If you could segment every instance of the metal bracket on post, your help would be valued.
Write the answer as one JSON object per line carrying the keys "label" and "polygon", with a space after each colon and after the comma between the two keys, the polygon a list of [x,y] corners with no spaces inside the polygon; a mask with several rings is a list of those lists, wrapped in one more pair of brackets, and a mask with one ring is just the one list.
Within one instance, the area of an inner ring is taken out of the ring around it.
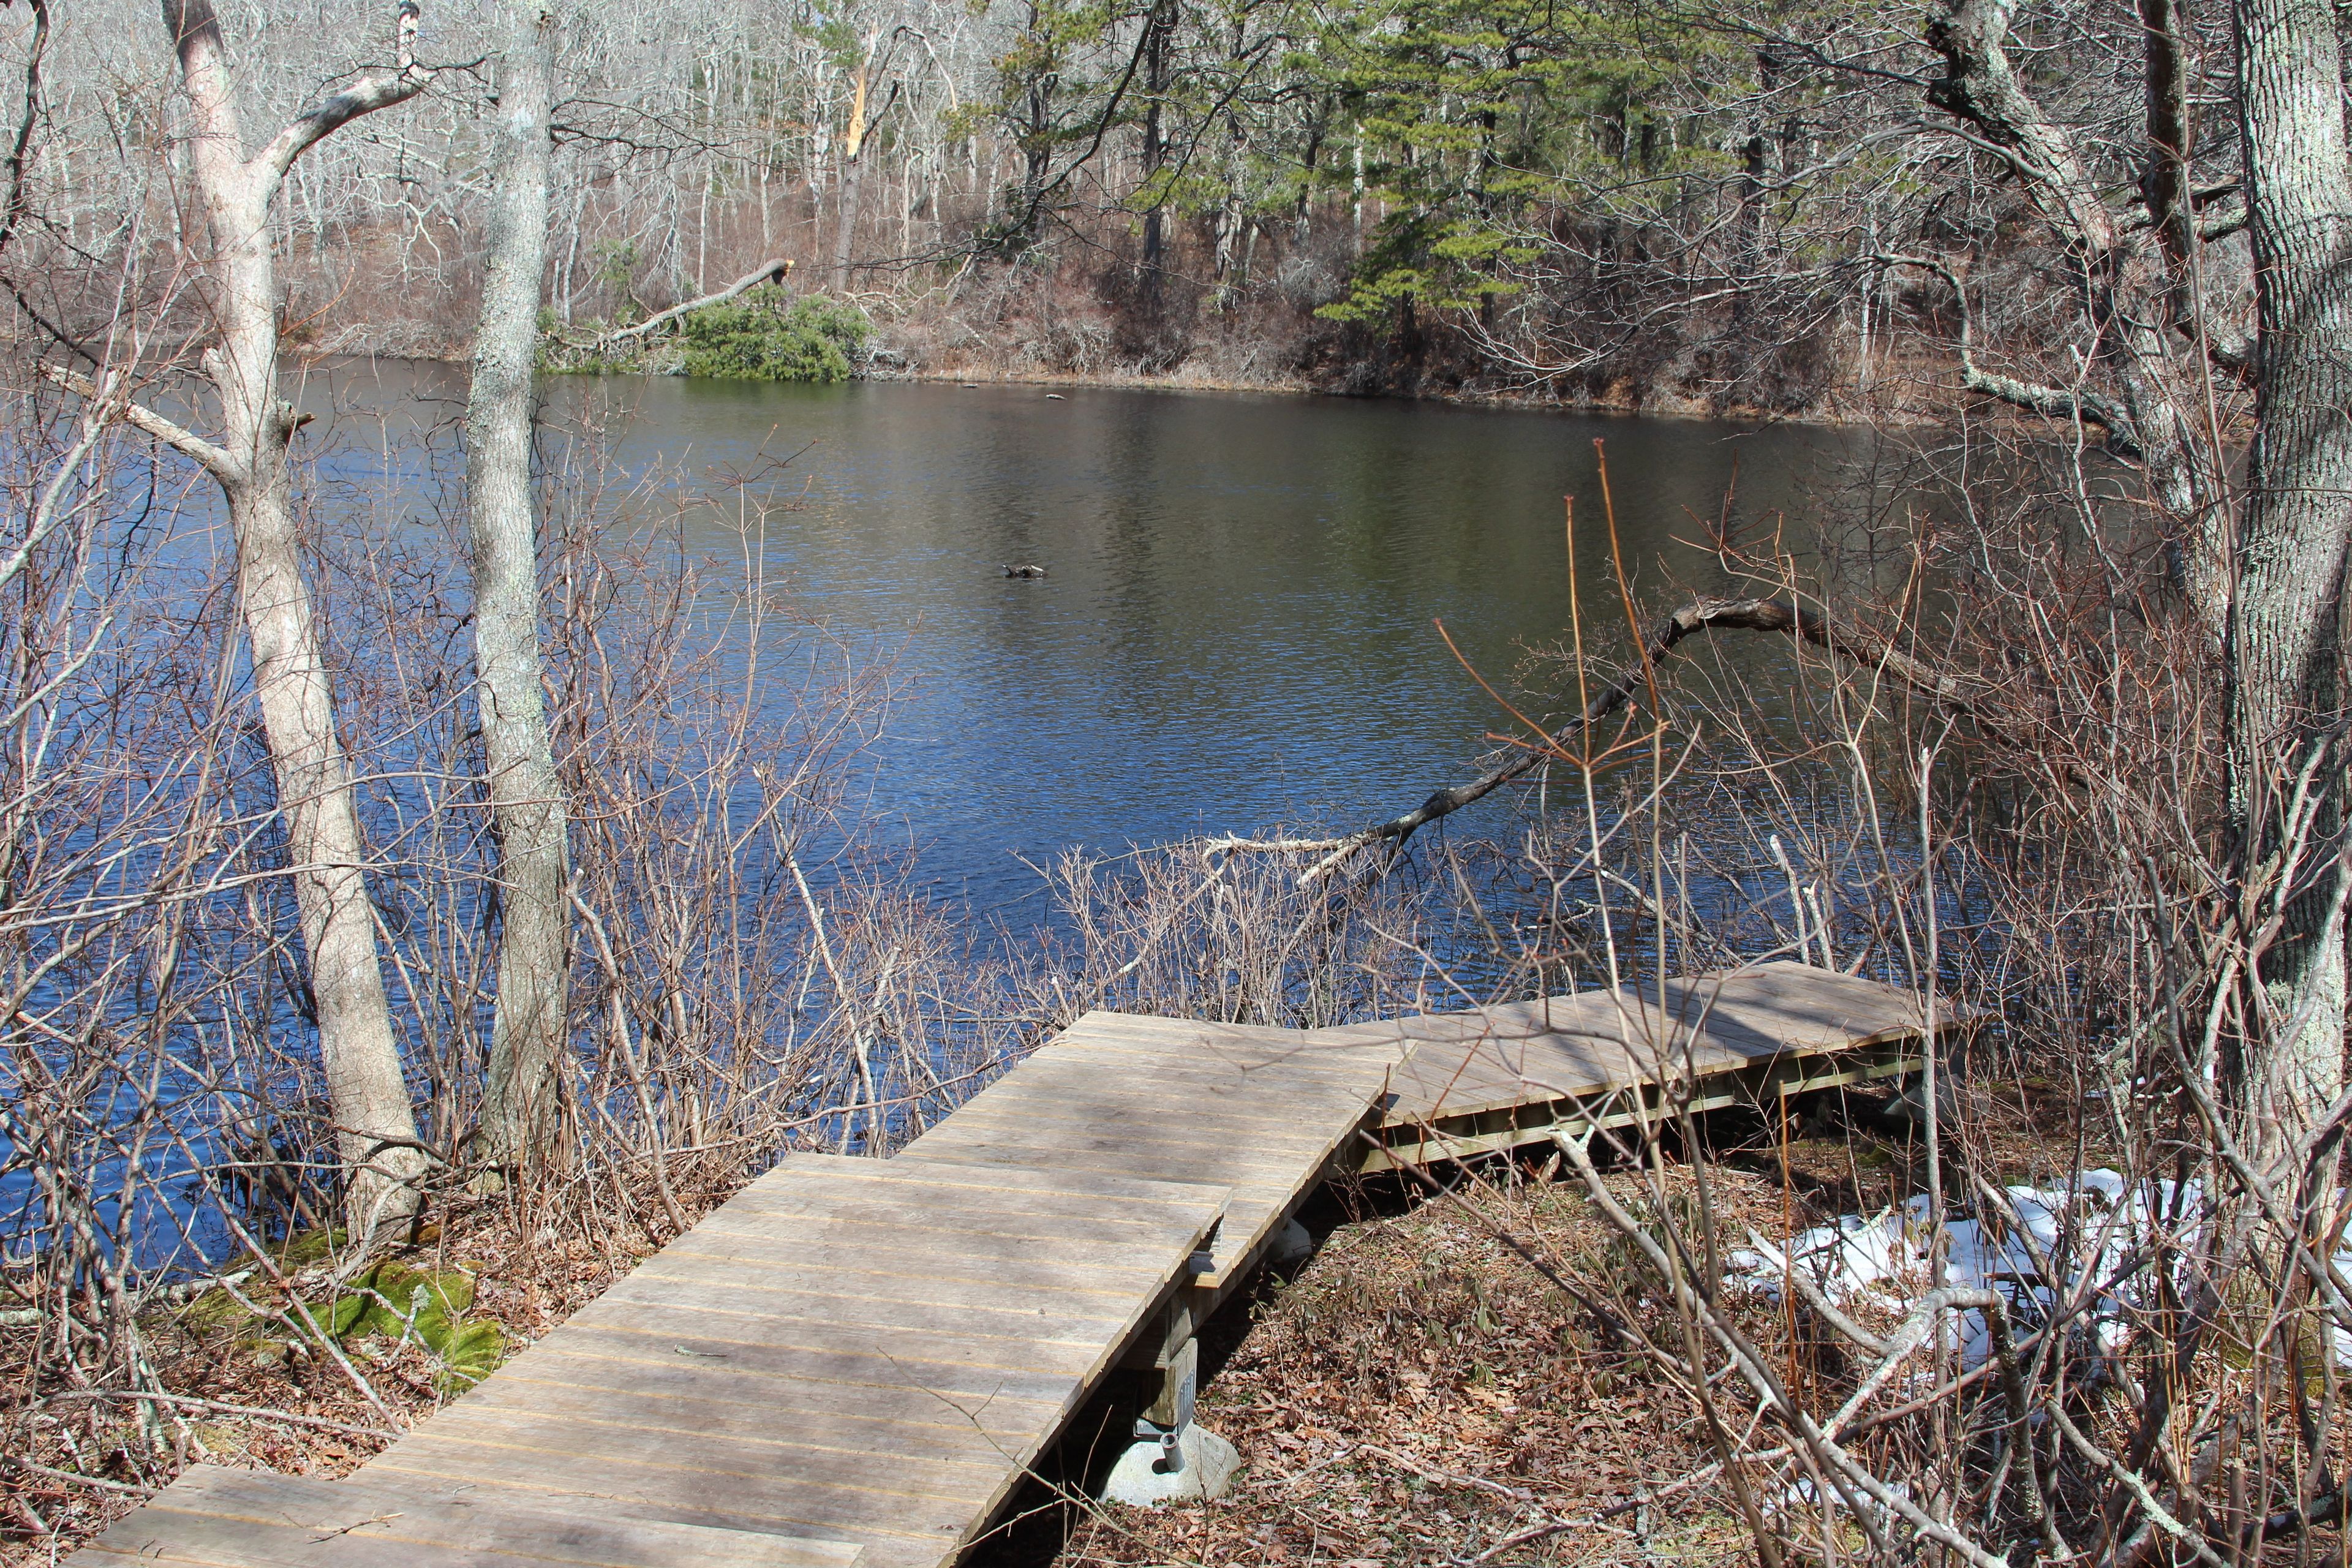
{"label": "metal bracket on post", "polygon": [[1154,1468],[1161,1474],[1179,1474],[1185,1467],[1180,1442],[1193,1415],[1198,1377],[1198,1340],[1188,1338],[1169,1354],[1160,1369],[1161,1386],[1152,1404],[1134,1423],[1133,1435],[1138,1440],[1158,1442],[1161,1453]]}

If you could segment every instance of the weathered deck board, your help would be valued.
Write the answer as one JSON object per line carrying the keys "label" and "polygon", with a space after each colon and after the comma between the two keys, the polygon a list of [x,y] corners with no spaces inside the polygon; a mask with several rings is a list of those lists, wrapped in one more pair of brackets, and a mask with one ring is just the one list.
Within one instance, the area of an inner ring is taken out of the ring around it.
{"label": "weathered deck board", "polygon": [[1092,1012],[901,1152],[891,1164],[940,1161],[969,1167],[1116,1172],[1164,1180],[1173,1172],[1233,1189],[1210,1268],[1193,1283],[1213,1293],[1233,1282],[1339,1153],[1377,1113],[1396,1053],[1351,1042],[1320,1049],[1294,1031],[1136,1017]]}
{"label": "weathered deck board", "polygon": [[483,1568],[851,1568],[863,1548],[845,1542],[738,1531],[516,1503],[469,1487],[423,1487],[355,1481],[325,1481],[198,1465],[136,1512],[119,1521],[76,1559],[83,1564],[191,1563],[211,1568],[417,1568],[426,1563]]}
{"label": "weathered deck board", "polygon": [[[793,1155],[490,1380],[561,1384],[566,1396],[467,1398],[394,1445],[368,1472],[600,1494],[635,1510],[749,1530],[782,1530],[866,1543],[869,1563],[927,1568],[962,1546],[1110,1363],[1143,1317],[1176,1287],[1225,1207],[1224,1188],[1038,1173],[1024,1182],[937,1167]],[[866,1278],[882,1300],[808,1291],[804,1263],[814,1250],[830,1265],[886,1264],[890,1274]],[[751,1251],[772,1264],[730,1279]],[[665,1355],[694,1365],[690,1375],[664,1364]]]}
{"label": "weathered deck board", "polygon": [[[1781,961],[1721,974],[1649,982],[1461,1013],[1423,1016],[1315,1033],[1307,1037],[1333,1044],[1385,1045],[1399,1054],[1395,1098],[1383,1122],[1391,1148],[1417,1160],[1490,1151],[1537,1139],[1567,1105],[1660,1098],[1668,1088],[1714,1085],[1704,1103],[1720,1104],[1829,1081],[1801,1070],[1810,1058],[1878,1053],[1867,1070],[1879,1076],[1905,1068],[1911,1059],[1901,1047],[1923,1035],[1924,1021],[1916,994],[1858,977]],[[1526,1112],[1525,1138],[1484,1131],[1486,1121]],[[1410,1129],[1439,1129],[1439,1135],[1419,1143],[1395,1134]],[[1949,1009],[1939,1009],[1939,1028],[1962,1023]],[[1447,1133],[1472,1123],[1483,1130],[1467,1139]]]}
{"label": "weathered deck board", "polygon": [[803,1444],[846,1452],[994,1461],[1006,1440],[1016,1438],[1026,1414],[1012,1405],[992,1415],[1016,1416],[1010,1422],[969,1417],[927,1392],[867,1388],[848,1409],[838,1396],[811,1398],[811,1389],[778,1388],[721,1372],[700,1375],[685,1369],[654,1379],[613,1378],[593,1362],[553,1369],[562,1377],[500,1377],[467,1397],[463,1405],[488,1411],[525,1412],[650,1430],[707,1431],[730,1422],[754,1419],[788,1427]]}
{"label": "weathered deck board", "polygon": [[888,1161],[793,1153],[457,1402],[339,1483],[198,1468],[84,1551],[72,1568],[129,1568],[130,1558],[223,1568],[939,1568],[986,1528],[1014,1484],[1118,1361],[1165,1353],[1241,1279],[1281,1223],[1330,1171],[1464,1157],[1640,1114],[1674,1093],[1716,1106],[1903,1069],[1922,1026],[1916,997],[1868,981],[1780,963],[1720,975],[1317,1032],[1090,1013]]}

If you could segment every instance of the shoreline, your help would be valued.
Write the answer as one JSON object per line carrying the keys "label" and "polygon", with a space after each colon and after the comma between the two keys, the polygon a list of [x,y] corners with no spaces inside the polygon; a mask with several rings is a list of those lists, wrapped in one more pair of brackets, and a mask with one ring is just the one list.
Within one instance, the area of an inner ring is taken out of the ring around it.
{"label": "shoreline", "polygon": [[[1895,406],[1856,411],[1845,397],[1833,398],[1822,406],[1793,414],[1739,405],[1717,409],[1692,397],[1666,397],[1653,401],[1553,398],[1505,389],[1351,393],[1296,379],[1252,381],[1208,375],[1051,372],[1041,370],[946,370],[919,365],[863,371],[850,379],[864,382],[983,386],[1034,386],[1330,399],[1510,412],[1760,426],[1795,426],[1849,430],[1885,425],[1914,426],[1928,422],[1926,415]],[[341,349],[317,358],[317,364],[376,360],[437,365],[461,371],[468,363],[464,356]],[[541,372],[570,379],[628,375],[673,380],[658,372]]]}
{"label": "shoreline", "polygon": [[1769,425],[1790,424],[1851,428],[1869,422],[1857,416],[1814,411],[1800,414],[1782,414],[1748,408],[1711,409],[1690,399],[1643,404],[1627,400],[1578,401],[1540,397],[1507,391],[1344,392],[1295,380],[1252,382],[1205,376],[992,371],[975,374],[918,368],[860,375],[858,380],[967,385],[1040,385],[1115,390],[1256,395],[1291,398],[1323,397],[1353,402],[1385,402],[1502,411],[1621,418],[1662,418],[1704,423]]}

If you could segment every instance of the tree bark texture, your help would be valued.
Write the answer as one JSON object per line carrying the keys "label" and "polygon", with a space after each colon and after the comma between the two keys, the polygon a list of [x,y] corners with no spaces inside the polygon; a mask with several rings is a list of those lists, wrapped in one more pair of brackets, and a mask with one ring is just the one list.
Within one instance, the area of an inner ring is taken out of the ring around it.
{"label": "tree bark texture", "polygon": [[555,20],[543,0],[507,0],[502,8],[497,121],[498,175],[491,204],[482,310],[475,344],[467,424],[478,705],[498,849],[500,911],[497,991],[481,1122],[486,1155],[504,1166],[531,1166],[549,1156],[556,1127],[569,963],[567,810],[554,763],[544,702],[538,619],[540,598],[531,470],[537,322],[547,248]]}
{"label": "tree bark texture", "polygon": [[[2342,742],[2330,732],[2345,704],[2337,658],[2346,548],[2352,531],[2352,181],[2339,82],[2341,48],[2329,0],[2238,0],[2234,16],[2241,79],[2242,132],[2256,286],[2255,428],[2238,533],[2238,578],[2230,637],[2230,759],[2244,884],[2277,879],[2284,921],[2258,976],[2267,1016],[2236,1076],[2259,1126],[2290,1137],[2331,1101],[2343,1081],[2345,984]],[[2303,832],[2295,829],[2297,774],[2315,764]]]}
{"label": "tree bark texture", "polygon": [[191,119],[190,154],[213,245],[213,294],[220,341],[204,357],[219,398],[223,439],[202,456],[226,496],[236,548],[238,592],[251,648],[253,679],[272,763],[316,1005],[320,1053],[348,1180],[346,1210],[356,1233],[369,1234],[414,1213],[424,1161],[379,963],[364,842],[347,758],[336,732],[331,679],[301,563],[287,464],[293,418],[278,388],[278,306],[268,215],[286,171],[306,148],[350,118],[414,94],[424,79],[405,60],[416,17],[413,4],[400,6],[403,67],[396,77],[362,79],[300,116],[257,155],[246,154],[225,44],[209,0],[163,0],[163,16],[177,52]]}
{"label": "tree bark texture", "polygon": [[855,233],[860,212],[864,167],[862,155],[868,129],[866,118],[874,40],[869,39],[854,76],[852,102],[844,141],[844,158],[841,180],[837,193],[836,226],[832,261],[833,287],[836,293],[847,292],[854,257]]}

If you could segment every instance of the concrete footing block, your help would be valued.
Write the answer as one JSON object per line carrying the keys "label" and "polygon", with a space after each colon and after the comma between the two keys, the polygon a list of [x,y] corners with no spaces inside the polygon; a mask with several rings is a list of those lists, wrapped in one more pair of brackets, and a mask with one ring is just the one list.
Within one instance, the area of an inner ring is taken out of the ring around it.
{"label": "concrete footing block", "polygon": [[1222,1436],[1197,1425],[1186,1425],[1176,1440],[1182,1462],[1181,1469],[1163,1469],[1163,1446],[1156,1440],[1137,1441],[1118,1460],[1105,1486],[1102,1500],[1148,1507],[1172,1501],[1220,1498],[1226,1494],[1241,1464],[1235,1447]]}
{"label": "concrete footing block", "polygon": [[1314,1241],[1311,1233],[1297,1218],[1287,1218],[1269,1243],[1265,1256],[1265,1266],[1286,1278],[1313,1256]]}

